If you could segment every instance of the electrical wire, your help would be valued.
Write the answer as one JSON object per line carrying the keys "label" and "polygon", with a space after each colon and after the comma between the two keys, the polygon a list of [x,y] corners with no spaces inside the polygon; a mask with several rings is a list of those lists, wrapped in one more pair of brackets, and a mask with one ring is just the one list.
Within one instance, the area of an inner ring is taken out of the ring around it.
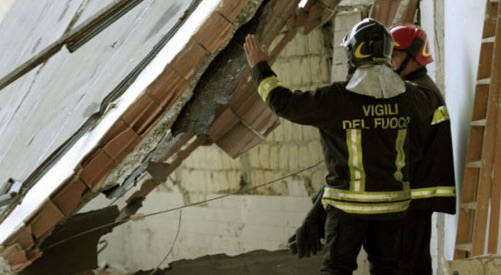
{"label": "electrical wire", "polygon": [[275,183],[282,180],[312,169],[318,166],[324,162],[322,161],[317,162],[317,163],[297,171],[268,182],[254,186],[242,189],[209,199],[185,205],[147,214],[138,214],[127,217],[120,221],[117,221],[102,225],[79,233],[54,243],[48,246],[44,249],[45,251],[57,246],[61,244],[84,235],[107,227],[125,223],[131,221],[143,220],[145,218],[167,213],[198,205],[203,204],[210,202],[228,197],[232,195],[240,194],[244,194],[249,191],[253,190]]}
{"label": "electrical wire", "polygon": [[240,194],[244,194],[249,191],[257,189],[277,182],[289,177],[299,174],[303,172],[314,168],[324,162],[320,160],[318,163],[302,169],[298,171],[284,176],[268,182],[254,186],[253,186],[232,192],[219,196],[209,199],[173,208],[162,211],[150,213],[151,214],[145,214],[144,217],[148,217],[157,215],[170,212],[181,209],[198,205],[221,199],[233,195]]}
{"label": "electrical wire", "polygon": [[[166,260],[171,253],[177,241],[178,235],[179,237],[181,223],[182,209],[180,209],[180,213],[179,218],[177,232],[172,245],[171,247],[165,256],[162,260],[157,266],[149,275],[154,275],[155,273]],[[289,176],[292,176],[313,168],[317,166],[323,162],[321,161],[316,164],[299,171],[294,174],[291,174],[275,180],[270,182],[255,186],[251,188],[244,189],[244,193],[251,190],[256,189],[263,186],[268,185],[283,179]],[[224,196],[219,196],[219,197],[204,201],[207,202],[212,201],[216,199],[220,199],[229,196],[229,195],[238,193],[240,191],[228,194]],[[143,216],[145,217],[165,213],[161,211],[159,212],[153,213]]]}
{"label": "electrical wire", "polygon": [[179,213],[179,217],[177,231],[175,237],[171,246],[169,250],[165,256],[162,260],[157,266],[149,275],[154,275],[154,274],[167,259],[168,257],[172,252],[179,236],[181,227],[182,215],[182,208]]}

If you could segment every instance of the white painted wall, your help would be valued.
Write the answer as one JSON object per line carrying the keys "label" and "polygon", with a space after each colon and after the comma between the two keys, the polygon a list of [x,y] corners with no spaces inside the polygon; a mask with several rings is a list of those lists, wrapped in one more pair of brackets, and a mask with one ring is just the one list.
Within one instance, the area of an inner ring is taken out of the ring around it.
{"label": "white painted wall", "polygon": [[[475,83],[479,58],[480,45],[486,0],[445,0],[445,82],[446,98],[451,118],[451,123],[455,156],[457,182],[459,183],[458,190],[461,191],[463,175],[464,162],[469,133],[469,123],[471,120],[471,115],[475,88]],[[445,226],[445,256],[449,261],[453,256],[457,219],[457,215],[453,216],[447,215]]]}
{"label": "white painted wall", "polygon": [[[102,239],[107,241],[108,245],[99,256],[101,267],[105,263],[116,264],[132,272],[142,269],[147,270],[157,267],[172,248],[167,260],[159,267],[166,268],[170,262],[182,259],[192,259],[208,255],[225,254],[232,256],[251,251],[262,249],[272,251],[283,249],[287,249],[286,241],[301,222],[306,212],[311,206],[311,201],[305,193],[290,196],[234,195],[218,199],[222,194],[207,194],[205,198],[199,197],[200,201],[206,199],[215,199],[210,202],[197,206],[189,207],[145,218],[144,220],[134,221],[115,228],[112,234],[105,235]],[[182,206],[186,203],[181,192],[172,192],[158,191],[149,195],[140,211],[145,214],[155,213]],[[304,184],[296,181],[296,189],[304,189]]]}
{"label": "white painted wall", "polygon": [[15,1],[16,0],[0,0],[0,24],[4,17],[8,12],[9,11],[11,6]]}

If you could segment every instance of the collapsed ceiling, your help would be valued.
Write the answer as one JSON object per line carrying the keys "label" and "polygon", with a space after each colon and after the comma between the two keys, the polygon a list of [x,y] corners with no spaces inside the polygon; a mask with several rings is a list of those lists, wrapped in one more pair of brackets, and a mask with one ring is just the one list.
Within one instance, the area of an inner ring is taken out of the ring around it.
{"label": "collapsed ceiling", "polygon": [[[112,227],[129,221],[141,206],[143,200],[199,146],[215,144],[234,158],[258,144],[278,125],[278,119],[255,93],[241,46],[247,33],[256,33],[270,49],[271,63],[275,60],[285,46],[298,33],[305,34],[328,21],[335,13],[341,0],[318,0],[302,1],[302,8],[298,8],[299,1],[273,0],[229,0],[213,1],[213,7],[202,6],[204,1],[82,1],[60,4],[37,0],[37,7],[29,6],[47,19],[33,27],[41,33],[37,41],[30,37],[31,29],[16,39],[34,48],[22,52],[22,56],[12,54],[0,69],[0,94],[4,102],[12,104],[11,108],[2,107],[2,152],[2,179],[22,183],[22,188],[1,208],[2,254],[14,271],[30,274],[47,257],[57,257],[68,252],[49,253],[74,224],[86,219],[74,214],[101,192],[112,198],[122,197],[141,174],[148,173],[153,177],[140,183],[140,188],[127,198],[127,206],[121,209],[102,209],[106,229],[95,235],[95,241]],[[412,21],[419,1],[377,1],[352,1],[372,4],[371,16],[388,25],[395,21]],[[70,272],[89,270],[96,263],[92,261]],[[18,0],[13,9],[19,12],[28,1]],[[21,208],[36,193],[34,207]],[[8,36],[5,23],[0,30],[0,36]],[[27,19],[11,16],[11,24]],[[201,10],[211,10],[206,16],[200,16]],[[192,29],[191,35],[178,36]],[[15,115],[25,109],[26,116]],[[36,133],[29,133],[25,129],[36,129]],[[44,184],[52,188],[37,189]],[[203,22],[192,21],[203,17]],[[18,150],[25,145],[29,150]]]}

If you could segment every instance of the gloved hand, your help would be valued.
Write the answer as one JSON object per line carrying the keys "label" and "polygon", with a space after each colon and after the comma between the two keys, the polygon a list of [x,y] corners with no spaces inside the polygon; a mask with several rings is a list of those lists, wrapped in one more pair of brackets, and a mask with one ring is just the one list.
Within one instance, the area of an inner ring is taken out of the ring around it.
{"label": "gloved hand", "polygon": [[321,237],[318,230],[317,231],[317,226],[311,227],[306,224],[304,224],[296,230],[296,233],[289,238],[289,247],[293,255],[298,254],[298,258],[309,257],[316,254],[322,249],[321,240],[320,242]]}
{"label": "gloved hand", "polygon": [[325,226],[326,214],[321,202],[321,194],[323,193],[323,189],[315,196],[315,200],[312,209],[307,214],[301,226],[297,228],[295,234],[290,237],[288,241],[289,247],[293,255],[298,254],[298,258],[309,257],[312,255],[316,255],[322,249],[321,238],[324,238],[325,233],[324,226]]}

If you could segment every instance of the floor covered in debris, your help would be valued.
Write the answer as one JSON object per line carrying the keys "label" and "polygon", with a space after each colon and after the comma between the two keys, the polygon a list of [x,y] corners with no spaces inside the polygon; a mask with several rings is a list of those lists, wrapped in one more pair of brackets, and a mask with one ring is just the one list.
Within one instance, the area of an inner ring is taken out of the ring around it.
{"label": "floor covered in debris", "polygon": [[170,268],[163,270],[158,270],[152,274],[152,270],[136,272],[134,275],[200,275],[202,270],[204,275],[261,275],[265,274],[284,275],[315,274],[319,272],[322,260],[322,256],[318,254],[312,257],[299,259],[295,256],[291,255],[288,250],[270,251],[259,250],[248,253],[232,257],[222,254],[203,257],[191,260],[182,260],[170,263]]}

